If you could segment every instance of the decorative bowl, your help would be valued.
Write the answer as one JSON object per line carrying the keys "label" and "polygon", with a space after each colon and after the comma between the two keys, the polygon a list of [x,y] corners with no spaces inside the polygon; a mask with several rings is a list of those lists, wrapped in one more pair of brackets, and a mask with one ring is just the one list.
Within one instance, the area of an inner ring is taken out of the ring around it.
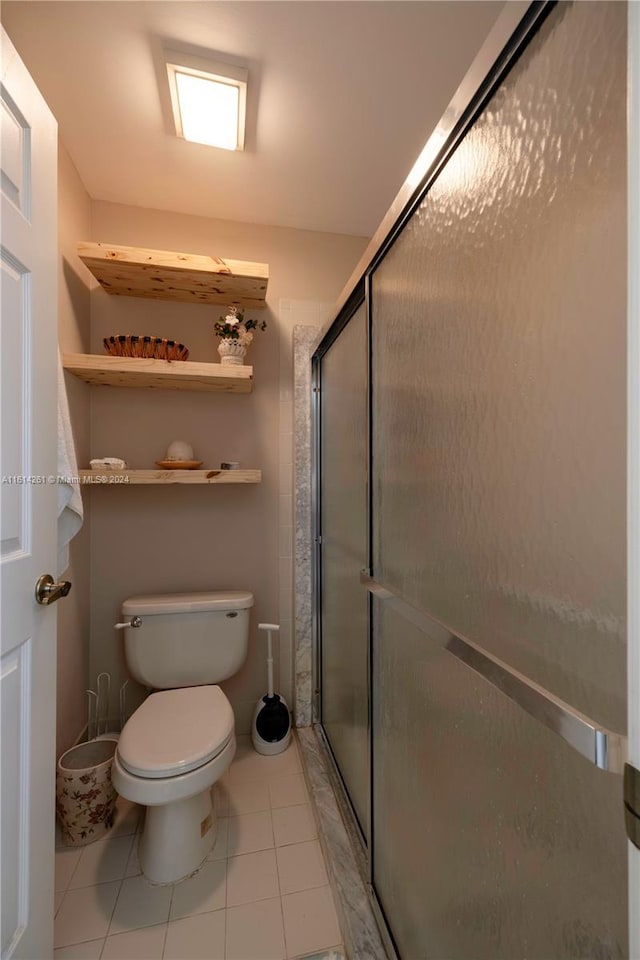
{"label": "decorative bowl", "polygon": [[103,341],[106,352],[111,356],[150,359],[161,359],[173,361],[186,361],[189,355],[188,348],[174,340],[152,336],[132,335],[117,335],[109,337],[105,337]]}
{"label": "decorative bowl", "polygon": [[156,461],[156,465],[162,469],[167,470],[192,470],[197,469],[202,465],[202,461],[192,460],[162,460]]}

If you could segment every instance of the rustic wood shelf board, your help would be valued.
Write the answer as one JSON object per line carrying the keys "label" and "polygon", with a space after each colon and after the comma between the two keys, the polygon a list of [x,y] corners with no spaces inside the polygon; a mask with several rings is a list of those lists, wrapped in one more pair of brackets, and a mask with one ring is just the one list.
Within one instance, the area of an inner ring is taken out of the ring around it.
{"label": "rustic wood shelf board", "polygon": [[105,290],[111,294],[184,302],[235,305],[254,308],[264,308],[269,275],[268,264],[242,261],[209,256],[88,242],[82,242],[78,244],[78,255]]}
{"label": "rustic wood shelf board", "polygon": [[69,372],[91,384],[125,387],[138,387],[156,389],[184,390],[204,392],[248,393],[252,391],[253,366],[239,366],[183,361],[172,361],[77,354],[64,354],[63,367]]}
{"label": "rustic wood shelf board", "polygon": [[253,484],[260,483],[262,478],[260,470],[222,470],[218,469],[196,470],[181,470],[142,469],[138,470],[112,470],[108,471],[92,470],[79,470],[82,485],[119,486],[127,486],[133,484],[155,485],[182,484]]}

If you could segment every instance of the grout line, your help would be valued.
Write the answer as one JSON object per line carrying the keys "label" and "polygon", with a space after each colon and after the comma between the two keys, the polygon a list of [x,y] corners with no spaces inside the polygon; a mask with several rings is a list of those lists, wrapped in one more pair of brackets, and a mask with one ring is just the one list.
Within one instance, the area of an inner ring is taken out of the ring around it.
{"label": "grout line", "polygon": [[[112,923],[115,912],[120,896],[122,892],[122,888],[124,881],[124,877],[120,881],[120,886],[116,897],[114,903],[109,919],[109,923],[107,927],[107,932],[105,938],[109,936]],[[126,873],[126,867],[125,870]]]}
{"label": "grout line", "polygon": [[[171,908],[171,902],[170,904],[169,916],[165,924],[165,932],[163,940],[161,956],[163,959],[165,953],[166,947],[166,943],[168,935],[168,931],[169,923],[171,922],[170,918]],[[171,900],[173,899],[173,894]]]}
{"label": "grout line", "polygon": [[[168,931],[168,925],[171,920],[171,911],[176,887],[175,883],[171,885],[171,894],[169,902],[169,907],[167,916],[166,920],[167,928]],[[206,863],[206,858],[205,860],[199,869],[203,869],[201,868],[204,867],[204,863]],[[165,933],[165,944],[166,942],[166,931]],[[164,943],[163,945],[163,954],[164,952]]]}
{"label": "grout line", "polygon": [[228,909],[226,906],[226,891],[225,894],[225,898],[224,921],[224,928],[223,949],[225,960],[227,955],[227,931]]}
{"label": "grout line", "polygon": [[[282,922],[283,936],[285,948],[285,954],[287,958],[290,956],[289,949],[287,941],[286,924],[285,925],[284,910],[283,897],[280,892],[279,898]],[[276,866],[278,870],[277,863],[277,853],[276,855]],[[280,882],[278,881],[279,892],[280,890]]]}
{"label": "grout line", "polygon": [[84,853],[88,845],[87,845],[81,849],[80,854],[74,867],[69,877],[67,884],[65,888],[65,897],[67,892],[71,889],[71,883],[79,866],[82,859]]}
{"label": "grout line", "polygon": [[273,842],[272,849],[275,850],[276,848],[276,832],[273,825],[273,813],[270,806],[269,808],[269,823],[271,827],[271,838]]}
{"label": "grout line", "polygon": [[278,889],[278,895],[282,901],[282,896],[283,896],[281,888],[281,882],[279,872],[278,856],[277,855],[278,848],[274,846],[273,850],[274,854],[276,869],[276,873]]}

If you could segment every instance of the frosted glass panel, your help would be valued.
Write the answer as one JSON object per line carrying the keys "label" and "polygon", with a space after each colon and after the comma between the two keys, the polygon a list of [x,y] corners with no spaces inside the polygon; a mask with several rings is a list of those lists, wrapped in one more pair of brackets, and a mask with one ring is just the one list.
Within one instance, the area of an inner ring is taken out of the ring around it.
{"label": "frosted glass panel", "polygon": [[363,831],[367,834],[368,782],[368,663],[367,596],[359,582],[360,570],[366,566],[367,524],[366,478],[367,434],[367,351],[366,312],[362,305],[322,360],[321,416],[322,456],[322,718],[324,728]]}
{"label": "frosted glass panel", "polygon": [[558,5],[458,149],[373,277],[375,574],[414,604],[486,648],[579,709],[613,729],[625,729],[625,218],[626,4],[596,2]]}
{"label": "frosted glass panel", "polygon": [[[625,730],[625,568],[626,4],[593,2],[555,7],[374,273],[372,281],[373,574],[404,598],[606,726]],[[399,616],[376,608],[373,661],[373,880],[403,960],[555,960],[617,957],[626,955],[626,847],[622,825],[620,777],[602,773]]]}
{"label": "frosted glass panel", "polygon": [[375,885],[402,960],[601,960],[627,956],[626,905],[626,861],[620,778],[597,770],[562,741],[398,615],[375,604],[373,714],[374,759],[373,840]]}

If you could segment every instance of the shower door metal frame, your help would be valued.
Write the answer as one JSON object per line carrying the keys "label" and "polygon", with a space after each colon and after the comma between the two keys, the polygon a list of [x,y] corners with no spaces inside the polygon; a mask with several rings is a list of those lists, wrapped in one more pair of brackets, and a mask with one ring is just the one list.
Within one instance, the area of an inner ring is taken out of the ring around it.
{"label": "shower door metal frame", "polygon": [[[320,479],[322,466],[320,453],[321,425],[320,402],[322,358],[364,299],[367,315],[368,387],[368,567],[362,571],[361,581],[369,593],[368,636],[369,690],[368,732],[369,754],[368,833],[371,837],[373,797],[373,770],[371,657],[374,596],[402,607],[402,614],[415,624],[410,608],[372,576],[372,404],[372,308],[370,292],[373,273],[431,187],[454,150],[463,139],[555,5],[557,0],[512,1],[504,9],[392,204],[337,301],[335,319],[329,324],[312,358],[314,393],[313,408],[312,505],[314,551],[312,620],[315,649],[314,667],[318,709],[313,720],[322,726],[320,697],[322,642],[321,517]],[[433,623],[429,626],[443,632],[442,643],[451,653],[479,672],[503,693],[509,684],[511,698],[585,756],[602,769],[621,774],[630,747],[626,735],[599,728],[597,724],[515,672],[467,640],[452,634],[442,625]],[[374,849],[362,836],[368,867],[367,885],[374,911],[390,956],[398,957],[374,883]],[[630,13],[629,59],[632,65],[630,90],[640,101],[640,11]],[[640,883],[640,854],[630,847],[630,902]],[[630,911],[631,945],[640,942],[640,919]],[[354,809],[325,734],[333,765],[352,813]],[[640,167],[640,132],[637,133],[635,164]],[[639,245],[640,224],[635,223],[635,247]],[[632,184],[633,147],[629,175]],[[633,445],[640,446],[640,438],[633,436]],[[640,107],[636,106],[636,113],[640,119]],[[640,389],[635,383],[635,396]]]}
{"label": "shower door metal frame", "polygon": [[[370,683],[371,669],[371,656],[370,601],[367,616],[367,689],[369,693],[367,711],[367,745],[368,779],[366,824],[360,823],[323,723],[321,686],[322,668],[322,502],[321,491],[322,461],[322,359],[363,304],[366,311],[367,391],[367,439],[366,444],[367,483],[369,484],[371,453],[370,380],[370,318],[368,288],[369,282],[365,276],[355,287],[337,318],[311,358],[312,370],[312,398],[311,403],[312,425],[311,476],[312,511],[312,628],[313,658],[313,722],[320,726],[323,740],[328,752],[335,777],[339,782],[352,819],[352,834],[357,836],[365,854],[369,847],[371,820],[371,764],[372,760]],[[369,564],[371,545],[371,491],[368,485],[367,496],[367,539],[365,553]]]}
{"label": "shower door metal frame", "polygon": [[[640,771],[640,472],[640,279],[637,268],[640,251],[640,5],[632,2],[629,6],[628,69],[628,121],[629,125],[628,164],[628,213],[629,235],[628,264],[628,485],[628,582],[631,588],[628,592],[628,712],[629,762]],[[640,956],[640,850],[629,843],[629,939],[631,956]]]}

